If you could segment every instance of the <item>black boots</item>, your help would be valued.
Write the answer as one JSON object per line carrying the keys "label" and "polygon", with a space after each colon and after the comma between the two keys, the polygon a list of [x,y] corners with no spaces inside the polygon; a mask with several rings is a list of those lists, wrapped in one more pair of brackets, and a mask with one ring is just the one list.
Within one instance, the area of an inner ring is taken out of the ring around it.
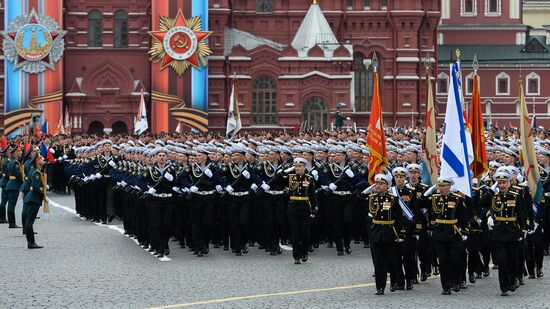
{"label": "black boots", "polygon": [[6,208],[4,207],[2,208],[0,208],[0,224],[5,224],[9,222],[6,219]]}
{"label": "black boots", "polygon": [[34,232],[33,228],[27,228],[26,231],[26,236],[28,244],[28,249],[38,249],[43,248],[43,247],[36,244],[35,239]]}
{"label": "black boots", "polygon": [[15,217],[15,213],[8,213],[8,216],[9,228],[20,228],[20,227],[16,225]]}

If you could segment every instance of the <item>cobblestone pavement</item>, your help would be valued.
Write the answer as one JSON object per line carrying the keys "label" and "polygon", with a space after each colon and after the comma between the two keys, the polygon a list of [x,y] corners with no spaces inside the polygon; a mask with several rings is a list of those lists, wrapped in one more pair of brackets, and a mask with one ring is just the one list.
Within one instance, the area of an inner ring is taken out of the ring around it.
{"label": "cobblestone pavement", "polygon": [[[163,306],[205,308],[419,308],[548,308],[550,304],[548,277],[526,281],[526,285],[506,298],[500,296],[496,272],[472,285],[467,290],[448,296],[442,296],[438,277],[415,286],[413,291],[386,292],[384,296],[374,296],[373,269],[369,250],[356,245],[351,255],[337,258],[335,250],[322,247],[311,255],[307,264],[293,265],[290,251],[285,251],[282,256],[271,256],[253,247],[248,255],[237,257],[219,249],[213,249],[203,258],[194,257],[187,249],[179,249],[174,241],[169,261],[163,262],[138,247],[135,242],[119,233],[120,221],[107,226],[82,221],[70,212],[75,205],[71,196],[58,196],[51,194],[52,201],[66,208],[52,207],[49,214],[40,213],[35,227],[37,242],[46,248],[39,250],[28,250],[20,229],[8,229],[6,224],[0,226],[0,308],[143,308]],[[17,219],[20,224],[21,205],[17,205]]]}

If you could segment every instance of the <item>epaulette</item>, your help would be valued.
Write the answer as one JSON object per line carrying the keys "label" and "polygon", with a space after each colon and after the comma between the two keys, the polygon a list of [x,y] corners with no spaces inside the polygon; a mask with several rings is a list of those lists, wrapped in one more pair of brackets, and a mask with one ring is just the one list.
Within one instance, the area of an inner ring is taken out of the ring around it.
{"label": "epaulette", "polygon": [[462,198],[462,196],[461,195],[456,193],[452,193],[453,196],[460,198]]}
{"label": "epaulette", "polygon": [[438,197],[442,195],[439,193],[435,193],[430,195],[433,197]]}
{"label": "epaulette", "polygon": [[429,186],[428,185],[423,183],[419,183],[420,186],[424,188],[428,188]]}

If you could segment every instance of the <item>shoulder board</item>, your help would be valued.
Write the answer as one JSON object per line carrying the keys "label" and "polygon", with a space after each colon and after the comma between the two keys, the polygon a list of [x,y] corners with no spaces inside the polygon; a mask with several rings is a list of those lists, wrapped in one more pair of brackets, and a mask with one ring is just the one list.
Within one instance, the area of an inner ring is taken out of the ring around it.
{"label": "shoulder board", "polygon": [[398,195],[393,194],[392,192],[388,192],[388,195],[394,198],[398,197],[396,196]]}
{"label": "shoulder board", "polygon": [[423,183],[420,183],[419,185],[424,188],[428,188],[428,185]]}
{"label": "shoulder board", "polygon": [[462,196],[456,193],[452,193],[453,196],[460,198],[462,198]]}
{"label": "shoulder board", "polygon": [[433,194],[430,196],[434,197],[438,197],[442,195],[438,193]]}
{"label": "shoulder board", "polygon": [[517,195],[520,193],[518,192],[509,190],[509,193],[513,195]]}

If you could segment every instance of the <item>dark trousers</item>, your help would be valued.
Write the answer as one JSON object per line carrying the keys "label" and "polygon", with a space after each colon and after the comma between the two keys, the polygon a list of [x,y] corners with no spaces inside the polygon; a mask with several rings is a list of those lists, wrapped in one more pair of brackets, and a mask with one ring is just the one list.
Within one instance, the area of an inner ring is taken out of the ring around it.
{"label": "dark trousers", "polygon": [[483,270],[483,264],[480,257],[480,234],[472,233],[469,237],[466,243],[468,254],[468,275],[474,275],[474,273],[480,274]]}
{"label": "dark trousers", "polygon": [[543,240],[537,241],[537,238],[543,236],[542,233],[539,235],[528,235],[526,241],[527,239],[526,261],[527,269],[530,276],[536,276],[537,272],[543,268],[544,253],[545,247],[545,243]]}
{"label": "dark trousers", "polygon": [[247,237],[246,233],[250,223],[249,217],[250,215],[249,209],[250,202],[248,198],[244,197],[231,197],[228,203],[228,219],[231,242],[234,248],[237,253],[242,251],[244,244],[246,243]]}
{"label": "dark trousers", "polygon": [[169,249],[168,244],[169,239],[171,235],[173,210],[172,198],[163,198],[153,197],[151,201],[151,215],[150,220],[153,234],[151,235],[153,240],[153,248],[157,250],[162,252],[164,250]]}
{"label": "dark trousers", "polygon": [[263,205],[263,209],[264,217],[263,221],[264,225],[264,232],[265,246],[271,250],[276,250],[279,245],[279,240],[282,234],[282,230],[284,226],[287,199],[283,196],[276,196],[265,194],[262,199],[258,199],[258,206]]}
{"label": "dark trousers", "polygon": [[310,243],[310,220],[309,216],[289,215],[288,216],[290,227],[290,238],[293,249],[293,255],[294,259],[299,259],[304,256],[308,255],[308,250]]}
{"label": "dark trousers", "polygon": [[195,195],[190,202],[191,231],[193,244],[193,248],[195,252],[201,252],[207,249],[211,236],[212,230],[215,220],[215,216],[214,199],[213,195],[203,196]]}
{"label": "dark trousers", "polygon": [[433,246],[439,260],[440,275],[443,290],[447,290],[453,288],[455,284],[459,281],[459,266],[461,262],[460,254],[462,249],[462,244],[458,241],[451,241],[447,242],[437,241],[433,241]]}
{"label": "dark trousers", "polygon": [[40,208],[41,204],[34,203],[30,202],[26,203],[24,203],[23,208],[26,209],[26,220],[27,221],[23,222],[23,227],[28,230],[28,229],[32,229],[36,218]]}
{"label": "dark trousers", "polygon": [[409,282],[417,278],[417,274],[416,251],[416,244],[417,242],[415,236],[407,236],[403,242],[399,243],[400,254],[399,261],[399,279],[398,283],[400,286],[404,286],[405,280]]}
{"label": "dark trousers", "polygon": [[417,245],[418,254],[418,258],[420,263],[420,270],[421,274],[430,275],[432,272],[432,247],[430,238],[426,232],[420,232],[419,239]]}
{"label": "dark trousers", "polygon": [[7,191],[7,208],[8,220],[10,225],[15,224],[16,224],[15,217],[15,209],[19,195],[20,191],[16,190],[11,190]]}
{"label": "dark trousers", "polygon": [[518,260],[518,247],[523,243],[515,242],[503,242],[497,241],[493,243],[493,254],[494,262],[498,265],[499,279],[500,287],[502,292],[507,292],[512,284],[513,284],[517,276],[516,276]]}
{"label": "dark trousers", "polygon": [[399,259],[399,248],[397,243],[371,243],[371,250],[375,272],[376,290],[385,289],[387,278],[387,273],[390,272],[390,278],[392,282],[397,282],[398,278]]}
{"label": "dark trousers", "polygon": [[347,249],[350,245],[351,230],[353,217],[353,206],[351,202],[350,196],[342,196],[333,194],[329,194],[327,201],[327,205],[329,212],[332,234],[332,238],[336,244],[337,251],[343,251],[345,246]]}
{"label": "dark trousers", "polygon": [[6,220],[6,214],[7,196],[7,192],[5,189],[5,187],[2,187],[1,197],[0,204],[0,221]]}

